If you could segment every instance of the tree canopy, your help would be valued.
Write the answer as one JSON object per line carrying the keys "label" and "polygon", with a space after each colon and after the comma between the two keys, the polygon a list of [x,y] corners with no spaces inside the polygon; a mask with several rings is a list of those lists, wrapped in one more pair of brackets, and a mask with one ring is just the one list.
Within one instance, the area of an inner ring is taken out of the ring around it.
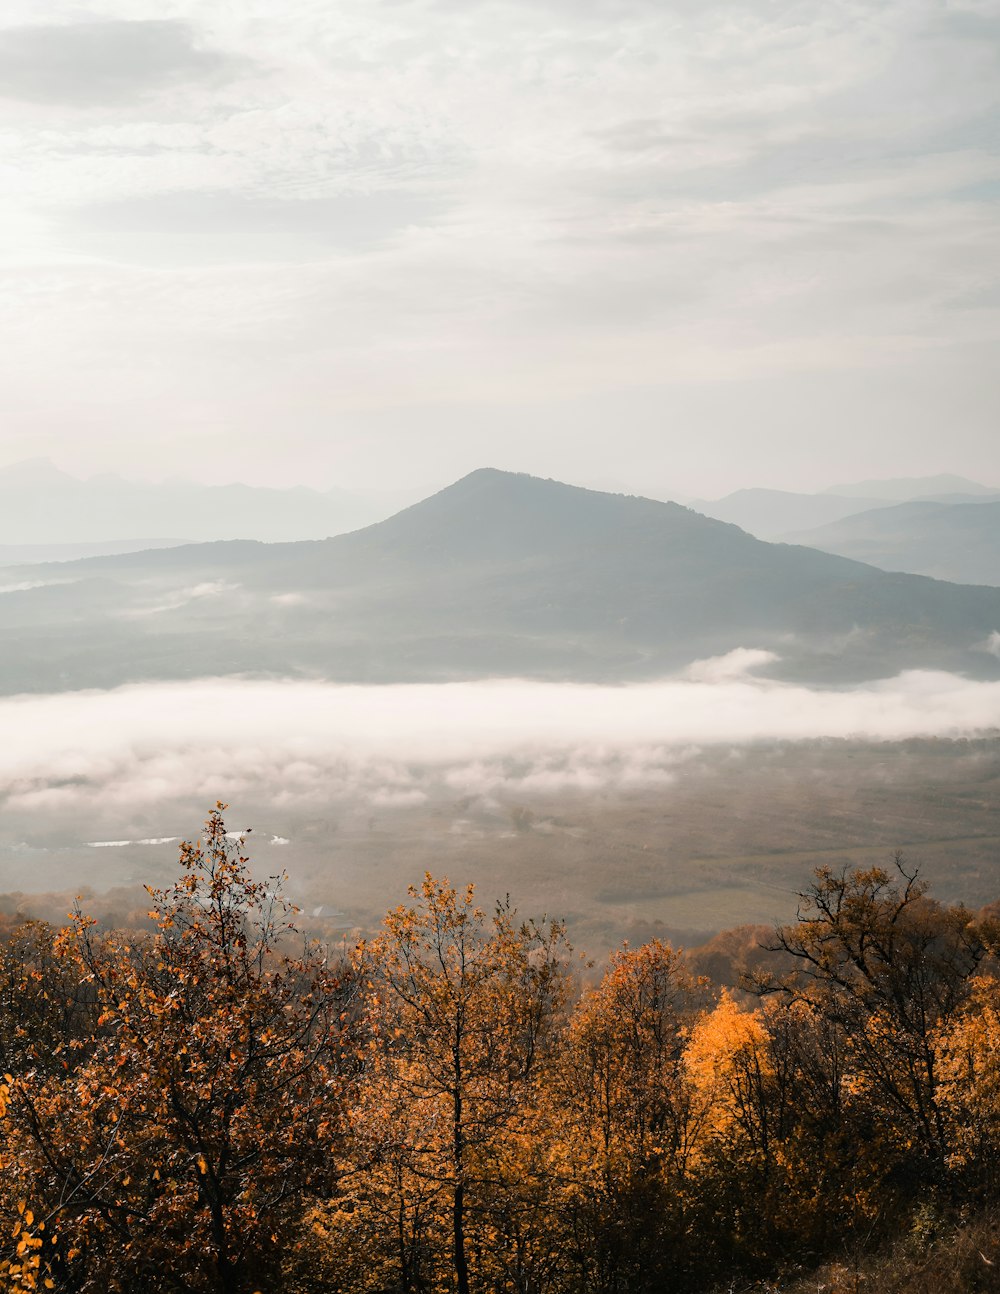
{"label": "tree canopy", "polygon": [[[78,909],[63,929],[27,922],[0,941],[0,1290],[341,1294],[640,1294],[730,1289],[904,1237],[917,1247],[1000,1200],[1000,985],[995,924],[934,899],[901,857],[888,869],[817,871],[794,920],[773,936],[786,968],[723,991],[694,974],[684,953],[658,941],[611,951],[600,975],[573,957],[562,922],[521,918],[507,898],[484,910],[470,888],[428,874],[372,936],[339,958],[300,935],[280,877],[254,878],[243,838],[228,833],[219,804],[198,840],[182,844],[178,880],[150,893],[150,928],[105,931]],[[996,1262],[981,1250],[983,1290]]]}

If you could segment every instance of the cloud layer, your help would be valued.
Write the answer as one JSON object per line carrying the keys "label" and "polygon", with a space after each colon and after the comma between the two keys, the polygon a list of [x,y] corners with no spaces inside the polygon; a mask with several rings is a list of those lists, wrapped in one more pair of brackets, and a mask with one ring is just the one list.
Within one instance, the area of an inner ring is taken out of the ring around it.
{"label": "cloud layer", "polygon": [[100,20],[81,21],[76,0],[7,1],[0,29],[5,158],[18,182],[7,187],[0,320],[7,320],[3,405],[19,410],[5,457],[48,452],[69,467],[208,472],[266,483],[436,484],[484,464],[706,495],[759,480],[763,456],[776,485],[820,486],[835,478],[955,469],[1000,481],[993,368],[1000,315],[997,215],[998,16],[993,0],[775,0],[625,0],[343,1],[335,5],[205,0],[104,0]]}
{"label": "cloud layer", "polygon": [[748,652],[703,667],[692,676],[623,688],[500,681],[418,686],[348,687],[316,683],[218,680],[0,700],[0,792],[13,810],[149,805],[165,799],[219,797],[245,803],[263,796],[274,804],[344,800],[381,807],[411,806],[434,794],[467,795],[597,790],[666,784],[695,747],[831,738],[895,741],[923,735],[950,738],[1000,729],[1000,683],[974,682],[943,673],[913,672],[848,691],[821,691],[754,678],[745,672],[759,654]]}
{"label": "cloud layer", "polygon": [[118,103],[136,98],[147,98],[168,86],[219,78],[226,68],[227,59],[198,47],[193,27],[179,20],[92,19],[84,21],[0,27],[0,97],[75,106]]}

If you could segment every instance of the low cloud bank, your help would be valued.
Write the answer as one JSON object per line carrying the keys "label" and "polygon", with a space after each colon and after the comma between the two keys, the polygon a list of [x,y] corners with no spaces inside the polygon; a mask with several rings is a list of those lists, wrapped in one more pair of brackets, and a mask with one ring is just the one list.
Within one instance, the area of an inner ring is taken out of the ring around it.
{"label": "low cloud bank", "polygon": [[383,807],[417,805],[436,789],[461,794],[599,789],[668,783],[694,747],[837,737],[889,742],[918,736],[959,737],[1000,729],[1000,682],[977,682],[944,673],[917,671],[847,690],[818,690],[752,676],[767,654],[743,649],[717,661],[700,663],[674,679],[621,687],[494,681],[432,685],[344,686],[319,682],[211,680],[174,684],[138,685],[107,691],[0,699],[0,794],[13,809],[152,803],[179,796],[266,797],[273,803],[349,798]]}
{"label": "low cloud bank", "polygon": [[160,614],[178,609],[196,601],[208,598],[215,598],[224,594],[237,592],[241,586],[220,580],[200,583],[190,587],[179,589],[168,595],[165,599],[150,605],[126,610],[119,613],[123,619],[136,619]]}

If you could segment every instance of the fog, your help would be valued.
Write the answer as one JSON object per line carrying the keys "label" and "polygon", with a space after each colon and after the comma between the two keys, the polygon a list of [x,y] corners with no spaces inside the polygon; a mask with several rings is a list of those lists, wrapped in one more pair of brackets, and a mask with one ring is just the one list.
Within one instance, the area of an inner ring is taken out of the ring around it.
{"label": "fog", "polygon": [[758,678],[750,671],[771,658],[769,653],[743,649],[658,682],[617,687],[501,680],[437,685],[343,686],[321,682],[208,680],[0,700],[0,721],[6,738],[0,751],[0,792],[9,811],[121,809],[179,798],[244,802],[262,797],[274,805],[344,800],[390,808],[418,805],[437,787],[462,796],[665,785],[694,748],[825,738],[888,742],[921,736],[952,738],[1000,729],[1000,682],[976,682],[946,673],[913,671],[848,690],[821,690]]}

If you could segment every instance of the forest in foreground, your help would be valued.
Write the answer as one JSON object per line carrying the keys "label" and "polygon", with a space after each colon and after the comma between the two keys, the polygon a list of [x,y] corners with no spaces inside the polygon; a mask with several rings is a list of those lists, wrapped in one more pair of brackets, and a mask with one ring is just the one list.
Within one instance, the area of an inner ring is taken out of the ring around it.
{"label": "forest in foreground", "polygon": [[198,840],[182,845],[177,882],[149,892],[149,916],[127,929],[105,929],[78,910],[64,928],[6,919],[0,952],[0,1289],[305,1294],[592,1294],[764,1290],[948,1293],[1000,1289],[1000,925],[992,916],[937,902],[905,860],[866,870],[818,870],[793,919],[771,936],[772,956],[733,989],[715,986],[686,955],[657,940],[613,952],[597,971],[571,949],[560,921],[521,919],[508,898],[482,911],[472,891],[428,875],[372,938],[346,949],[302,937],[277,878],[257,878],[217,805]]}

